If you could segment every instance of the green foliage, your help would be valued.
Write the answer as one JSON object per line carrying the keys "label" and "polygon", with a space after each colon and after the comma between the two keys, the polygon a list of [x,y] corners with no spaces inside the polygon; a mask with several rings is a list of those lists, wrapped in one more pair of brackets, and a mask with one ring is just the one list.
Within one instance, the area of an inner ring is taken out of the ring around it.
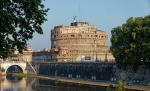
{"label": "green foliage", "polygon": [[143,18],[144,17],[129,18],[126,23],[122,25],[112,29],[111,33],[112,33],[111,41],[112,43],[111,50],[119,67],[122,68],[126,68],[127,65],[129,65],[133,67],[134,69],[138,68],[139,65],[145,65],[150,66],[150,32],[150,15]]}
{"label": "green foliage", "polygon": [[22,52],[22,50],[26,48],[27,44],[27,41],[33,37],[33,33],[36,33],[43,34],[41,25],[46,21],[46,12],[48,12],[48,9],[44,9],[44,5],[42,4],[42,0],[0,0],[0,58],[6,58],[14,51],[12,50],[16,48],[20,51],[18,52]]}
{"label": "green foliage", "polygon": [[2,72],[5,72],[5,69],[4,68],[0,68],[1,73]]}
{"label": "green foliage", "polygon": [[125,83],[121,81],[119,81],[117,89],[119,90],[117,91],[125,91]]}

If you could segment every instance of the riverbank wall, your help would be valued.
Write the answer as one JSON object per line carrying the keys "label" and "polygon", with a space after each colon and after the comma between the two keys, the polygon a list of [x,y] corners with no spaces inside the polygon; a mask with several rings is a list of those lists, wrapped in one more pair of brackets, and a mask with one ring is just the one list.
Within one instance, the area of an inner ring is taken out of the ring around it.
{"label": "riverbank wall", "polygon": [[122,70],[118,69],[115,63],[99,62],[87,62],[71,63],[72,62],[68,63],[64,62],[65,63],[57,63],[53,62],[55,63],[44,63],[38,64],[38,74],[41,75],[49,76],[62,77],[72,78],[88,80],[104,81],[108,81],[114,83],[118,83],[116,82],[122,81],[126,82],[128,84],[137,84],[150,85],[150,69],[144,66],[139,67],[139,69],[135,72],[129,68]]}
{"label": "riverbank wall", "polygon": [[[74,86],[83,86],[92,87],[90,86],[94,87],[98,87],[107,89],[107,88],[111,86],[111,89],[114,91],[116,91],[120,85],[121,84],[116,83],[118,84],[108,82],[104,82],[98,81],[89,80],[77,79],[73,78],[69,79],[65,77],[52,77],[48,76],[50,77],[42,76],[34,76],[39,79],[38,84],[45,86],[46,85],[53,85],[51,84],[59,86],[60,84],[60,86],[63,85],[63,86],[65,85],[69,86],[67,85],[71,86],[69,85]],[[149,91],[150,87],[150,86],[146,85],[128,85],[124,83],[124,85],[123,85],[126,90],[129,91],[127,90],[132,91]],[[45,82],[46,80],[46,84]]]}

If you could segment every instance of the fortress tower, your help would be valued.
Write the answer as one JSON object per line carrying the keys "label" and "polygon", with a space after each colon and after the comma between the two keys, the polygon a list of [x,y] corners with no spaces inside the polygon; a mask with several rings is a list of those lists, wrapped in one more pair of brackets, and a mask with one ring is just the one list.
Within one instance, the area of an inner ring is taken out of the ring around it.
{"label": "fortress tower", "polygon": [[110,61],[114,60],[114,58],[110,52],[109,53],[109,48],[107,42],[108,38],[107,34],[103,31],[96,28],[96,26],[91,25],[86,22],[74,22],[69,25],[71,26],[55,26],[54,29],[51,30],[51,48],[54,53],[52,56],[53,61],[54,60],[61,61]]}

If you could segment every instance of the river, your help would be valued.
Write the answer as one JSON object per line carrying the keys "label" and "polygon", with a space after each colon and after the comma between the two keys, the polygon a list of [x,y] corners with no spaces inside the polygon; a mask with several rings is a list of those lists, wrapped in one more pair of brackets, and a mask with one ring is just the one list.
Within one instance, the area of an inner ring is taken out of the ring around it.
{"label": "river", "polygon": [[[23,77],[25,78],[20,77],[16,77],[8,75],[9,76],[1,76],[0,79],[0,91],[117,91],[115,90],[108,90],[108,88],[102,87],[90,86],[77,84],[67,83],[63,83],[58,81],[54,81],[45,79],[41,79],[33,77],[32,78],[30,77]],[[130,90],[124,90],[127,91],[132,91]]]}
{"label": "river", "polygon": [[20,77],[15,77],[8,75],[10,76],[1,76],[0,79],[0,91],[105,91],[105,88],[103,87],[101,87],[87,86],[71,84],[63,83],[63,84],[56,81],[54,81],[42,79],[27,77],[24,78]]}

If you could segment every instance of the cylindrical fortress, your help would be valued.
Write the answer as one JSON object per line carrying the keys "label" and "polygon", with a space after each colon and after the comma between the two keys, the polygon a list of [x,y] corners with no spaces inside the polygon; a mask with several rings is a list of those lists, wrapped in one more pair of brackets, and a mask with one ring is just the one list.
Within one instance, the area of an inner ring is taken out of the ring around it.
{"label": "cylindrical fortress", "polygon": [[54,54],[52,58],[55,60],[60,61],[109,61],[114,59],[110,52],[109,51],[108,45],[107,43],[107,39],[108,39],[107,35],[104,31],[98,30],[95,26],[91,25],[90,25],[86,22],[74,22],[73,24],[72,22],[70,26],[59,26],[53,27],[55,28],[51,30],[51,47],[53,51],[54,49]]}

